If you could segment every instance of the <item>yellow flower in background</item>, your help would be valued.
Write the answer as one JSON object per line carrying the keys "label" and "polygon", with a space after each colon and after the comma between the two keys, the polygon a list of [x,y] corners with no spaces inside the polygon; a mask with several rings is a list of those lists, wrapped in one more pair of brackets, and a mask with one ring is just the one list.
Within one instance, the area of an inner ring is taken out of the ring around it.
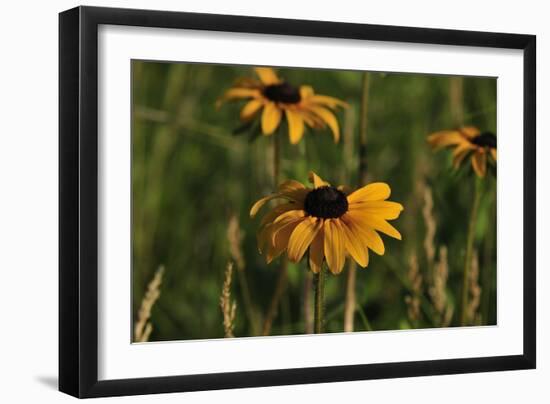
{"label": "yellow flower in background", "polygon": [[255,71],[258,76],[259,80],[249,78],[241,79],[218,100],[217,105],[219,106],[226,100],[244,99],[248,100],[241,111],[240,117],[243,122],[249,122],[261,113],[261,130],[264,135],[272,135],[280,125],[284,115],[288,123],[290,143],[297,144],[301,140],[306,125],[312,128],[323,128],[327,126],[331,129],[335,142],[339,142],[340,132],[338,121],[333,112],[338,107],[347,107],[346,103],[336,98],[328,96],[315,94],[312,87],[304,85],[296,87],[278,77],[273,69],[266,67],[256,67]]}
{"label": "yellow flower in background", "polygon": [[350,193],[343,187],[334,187],[310,171],[310,181],[315,186],[309,189],[298,181],[290,180],[282,183],[278,188],[278,192],[260,199],[251,208],[250,214],[252,218],[267,201],[278,198],[286,200],[264,216],[258,235],[258,245],[261,253],[265,253],[267,263],[286,251],[290,261],[299,262],[309,249],[309,264],[312,271],[318,274],[325,259],[332,274],[339,274],[343,269],[346,257],[350,255],[361,267],[367,267],[369,262],[369,249],[380,255],[384,255],[385,249],[384,244],[378,232],[384,233],[401,241],[401,235],[387,220],[397,219],[403,209],[401,204],[387,200],[392,189],[385,183],[372,183]]}
{"label": "yellow flower in background", "polygon": [[454,147],[453,154],[453,166],[457,169],[467,156],[471,153],[471,163],[474,170],[477,175],[482,178],[486,175],[488,155],[496,165],[497,158],[496,141],[496,137],[493,133],[487,132],[481,132],[477,127],[468,126],[453,130],[447,130],[441,131],[431,134],[428,138],[429,144],[436,149],[444,147]]}

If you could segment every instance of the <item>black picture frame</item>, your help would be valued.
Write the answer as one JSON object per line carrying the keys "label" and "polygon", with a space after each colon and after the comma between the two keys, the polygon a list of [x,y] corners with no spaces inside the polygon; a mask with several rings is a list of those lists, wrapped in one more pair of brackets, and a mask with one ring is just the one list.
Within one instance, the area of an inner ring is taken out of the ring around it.
{"label": "black picture frame", "polygon": [[[79,398],[298,384],[494,371],[536,368],[536,165],[535,161],[536,133],[536,36],[526,35],[329,22],[159,11],[86,7],[77,7],[59,14],[59,293],[59,390]],[[98,28],[101,24],[202,30],[380,41],[518,49],[523,50],[524,66],[524,131],[523,198],[524,202],[523,267],[523,350],[522,355],[325,367],[305,368],[99,381],[98,376],[98,107]]]}

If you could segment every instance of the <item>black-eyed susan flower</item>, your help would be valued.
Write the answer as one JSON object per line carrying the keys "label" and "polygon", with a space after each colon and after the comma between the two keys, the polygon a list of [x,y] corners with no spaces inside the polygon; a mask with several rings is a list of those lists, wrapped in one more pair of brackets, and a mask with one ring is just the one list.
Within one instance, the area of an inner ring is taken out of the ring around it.
{"label": "black-eyed susan flower", "polygon": [[387,221],[398,218],[404,207],[399,203],[388,201],[391,190],[386,183],[372,183],[350,193],[343,187],[333,187],[311,171],[310,178],[314,188],[306,187],[298,181],[290,180],[282,183],[278,188],[278,192],[260,199],[251,208],[250,214],[253,218],[266,202],[277,198],[285,200],[264,216],[258,235],[258,245],[261,253],[265,253],[268,263],[286,251],[289,261],[298,262],[309,250],[309,266],[314,273],[318,273],[325,259],[331,272],[337,274],[342,271],[347,255],[351,256],[360,266],[367,267],[369,262],[369,249],[380,255],[384,255],[385,247],[379,232],[400,240],[402,235]]}
{"label": "black-eyed susan flower", "polygon": [[278,77],[273,69],[265,67],[256,67],[255,71],[260,80],[249,78],[241,79],[218,100],[218,106],[226,100],[236,100],[243,99],[247,101],[240,113],[240,119],[244,122],[249,122],[261,114],[261,130],[264,135],[272,135],[280,125],[284,115],[288,123],[290,143],[296,144],[302,139],[306,125],[312,128],[323,128],[327,126],[331,129],[335,142],[339,142],[340,134],[339,123],[333,111],[340,107],[347,107],[346,103],[334,97],[316,94],[311,86],[304,85],[296,87]]}
{"label": "black-eyed susan flower", "polygon": [[436,149],[444,147],[454,147],[453,154],[453,166],[457,169],[467,156],[471,154],[471,163],[474,170],[477,175],[482,178],[486,175],[488,155],[496,165],[497,154],[496,143],[496,136],[490,132],[481,132],[477,127],[468,126],[453,130],[447,130],[441,131],[431,134],[428,138],[429,144]]}

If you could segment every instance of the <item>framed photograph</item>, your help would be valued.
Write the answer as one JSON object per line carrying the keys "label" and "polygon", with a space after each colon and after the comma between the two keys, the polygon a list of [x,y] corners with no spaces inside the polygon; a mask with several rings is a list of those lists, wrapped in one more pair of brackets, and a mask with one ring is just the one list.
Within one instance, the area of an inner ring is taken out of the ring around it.
{"label": "framed photograph", "polygon": [[478,372],[534,368],[536,361],[535,322],[535,36],[525,35],[157,11],[80,7],[60,13],[60,263],[59,390],[79,398]]}

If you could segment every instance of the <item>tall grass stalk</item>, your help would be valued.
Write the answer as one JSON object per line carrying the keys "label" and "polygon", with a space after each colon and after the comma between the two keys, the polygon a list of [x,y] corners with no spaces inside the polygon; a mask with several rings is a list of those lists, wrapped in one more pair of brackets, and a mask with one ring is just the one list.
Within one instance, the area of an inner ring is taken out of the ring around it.
{"label": "tall grass stalk", "polygon": [[153,306],[160,296],[160,288],[164,272],[164,267],[160,266],[156,271],[154,276],[148,285],[147,290],[141,302],[140,308],[138,312],[137,320],[134,326],[134,342],[146,342],[148,341],[153,328],[151,323],[149,320],[151,316],[151,311]]}
{"label": "tall grass stalk", "polygon": [[[369,95],[370,81],[370,72],[364,72],[362,79],[362,92],[360,118],[359,149],[358,186],[360,187],[366,184],[367,180],[367,140],[368,118]],[[348,266],[344,315],[344,332],[350,332],[354,331],[354,321],[356,306],[356,289],[357,265],[351,260]]]}
{"label": "tall grass stalk", "polygon": [[229,244],[230,253],[232,258],[236,264],[238,280],[246,315],[250,326],[251,335],[255,336],[258,335],[260,326],[258,322],[258,314],[256,308],[253,303],[246,273],[246,264],[241,246],[241,242],[243,237],[237,216],[233,213],[230,217],[227,229],[227,236]]}
{"label": "tall grass stalk", "polygon": [[[489,231],[484,238],[484,257],[483,266],[481,269],[481,283],[482,287],[481,304],[480,310],[482,318],[484,324],[489,324],[491,301],[493,293],[493,272],[494,264],[492,252],[495,244],[495,237],[496,235],[494,231]],[[496,191],[493,187],[489,195],[489,229],[496,229]]]}
{"label": "tall grass stalk", "polygon": [[470,212],[470,216],[467,233],[465,258],[462,283],[461,309],[460,316],[460,325],[467,325],[468,315],[468,304],[470,277],[470,272],[472,264],[476,225],[482,190],[482,179],[475,177],[474,191],[474,195]]}
{"label": "tall grass stalk", "polygon": [[231,287],[232,279],[233,263],[229,262],[226,267],[225,277],[220,298],[220,306],[223,316],[224,336],[227,338],[233,338],[234,336],[233,330],[236,313],[236,302],[231,301]]}

